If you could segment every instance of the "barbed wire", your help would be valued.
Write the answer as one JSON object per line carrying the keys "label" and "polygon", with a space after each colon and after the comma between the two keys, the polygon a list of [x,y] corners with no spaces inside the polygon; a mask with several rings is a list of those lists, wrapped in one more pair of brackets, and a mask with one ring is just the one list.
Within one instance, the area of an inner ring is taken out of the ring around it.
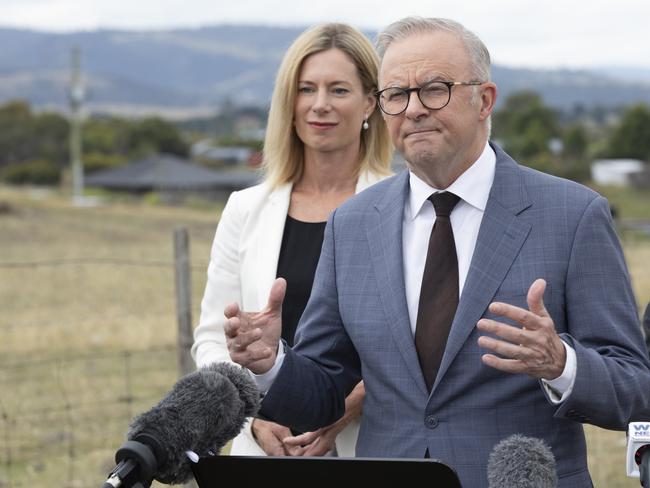
{"label": "barbed wire", "polygon": [[[176,348],[172,346],[161,346],[145,350],[103,351],[74,356],[42,357],[0,365],[0,391],[4,392],[0,400],[0,488],[19,488],[36,486],[33,472],[43,471],[54,459],[58,475],[65,479],[61,486],[84,486],[93,478],[100,479],[98,472],[102,465],[89,470],[87,452],[117,448],[132,418],[135,405],[152,399],[156,401],[167,391],[178,375],[175,362],[167,359],[176,356]],[[146,391],[139,391],[134,380],[136,376],[147,386]],[[22,395],[17,402],[6,394],[20,389]],[[167,378],[156,383],[149,379],[155,375]],[[39,393],[50,401],[45,405],[40,402]],[[106,446],[106,439],[111,439],[115,445]],[[81,381],[77,374],[79,370],[83,371]],[[91,386],[78,383],[86,380]],[[104,458],[103,465],[111,460]],[[49,387],[51,394],[45,396]]]}
{"label": "barbed wire", "polygon": [[[33,261],[0,262],[0,268],[23,268],[46,267],[53,267],[73,265],[75,266],[86,265],[111,265],[143,267],[174,268],[174,261],[158,260],[152,260],[148,261],[144,260],[108,258],[64,258],[60,259],[53,259]],[[191,264],[190,268],[196,270],[205,270],[208,264]]]}
{"label": "barbed wire", "polygon": [[120,350],[114,351],[100,350],[85,354],[79,354],[75,353],[75,356],[64,356],[33,358],[27,360],[8,363],[0,363],[0,371],[12,369],[28,368],[31,369],[38,365],[43,365],[70,362],[95,361],[103,359],[109,359],[122,356],[126,358],[136,355],[145,355],[149,356],[160,353],[170,353],[175,351],[175,346],[169,345],[153,347],[144,350]]}

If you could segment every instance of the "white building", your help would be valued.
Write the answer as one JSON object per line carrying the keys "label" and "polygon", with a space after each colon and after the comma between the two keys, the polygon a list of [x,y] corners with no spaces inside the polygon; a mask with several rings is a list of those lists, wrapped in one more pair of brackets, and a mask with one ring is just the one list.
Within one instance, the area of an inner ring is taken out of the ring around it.
{"label": "white building", "polygon": [[591,176],[593,181],[598,184],[605,185],[629,186],[631,182],[630,177],[645,170],[645,162],[633,159],[604,159],[594,161],[591,166]]}

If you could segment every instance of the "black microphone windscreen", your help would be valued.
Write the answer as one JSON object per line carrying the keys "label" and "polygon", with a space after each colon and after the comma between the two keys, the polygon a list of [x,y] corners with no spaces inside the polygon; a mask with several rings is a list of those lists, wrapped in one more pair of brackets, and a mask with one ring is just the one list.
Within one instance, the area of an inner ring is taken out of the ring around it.
{"label": "black microphone windscreen", "polygon": [[158,468],[154,477],[164,484],[179,484],[188,480],[192,475],[190,464],[184,451],[193,451],[200,455],[217,454],[224,445],[239,433],[247,417],[256,415],[259,405],[259,393],[254,383],[245,370],[238,366],[227,363],[215,363],[202,368],[180,379],[166,396],[153,408],[135,418],[127,434],[128,439],[142,439],[145,434],[157,440],[160,447],[164,452],[160,459],[167,459]]}
{"label": "black microphone windscreen", "polygon": [[501,441],[493,448],[488,460],[488,488],[557,488],[557,476],[555,459],[549,447],[539,439],[527,437],[519,434],[515,434]]}

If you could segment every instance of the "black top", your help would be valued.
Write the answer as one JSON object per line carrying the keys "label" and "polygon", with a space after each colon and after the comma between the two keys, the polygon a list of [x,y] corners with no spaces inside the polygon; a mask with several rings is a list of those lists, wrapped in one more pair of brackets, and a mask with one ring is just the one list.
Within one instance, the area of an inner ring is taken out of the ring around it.
{"label": "black top", "polygon": [[277,277],[285,278],[287,282],[287,289],[282,310],[282,337],[289,346],[293,346],[295,332],[299,321],[308,301],[313,284],[314,277],[322,246],[326,222],[305,222],[299,221],[287,215],[281,247],[277,270]]}

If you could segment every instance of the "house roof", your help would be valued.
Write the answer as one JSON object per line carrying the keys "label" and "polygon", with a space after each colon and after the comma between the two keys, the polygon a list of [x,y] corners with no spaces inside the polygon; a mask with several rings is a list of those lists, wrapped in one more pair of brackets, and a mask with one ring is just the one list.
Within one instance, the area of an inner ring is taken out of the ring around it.
{"label": "house roof", "polygon": [[147,191],[152,190],[195,190],[218,189],[240,189],[257,183],[260,179],[260,174],[248,170],[244,171],[216,171],[192,163],[188,160],[171,155],[162,154],[148,157],[134,162],[125,166],[100,171],[85,177],[85,185],[117,190]]}

